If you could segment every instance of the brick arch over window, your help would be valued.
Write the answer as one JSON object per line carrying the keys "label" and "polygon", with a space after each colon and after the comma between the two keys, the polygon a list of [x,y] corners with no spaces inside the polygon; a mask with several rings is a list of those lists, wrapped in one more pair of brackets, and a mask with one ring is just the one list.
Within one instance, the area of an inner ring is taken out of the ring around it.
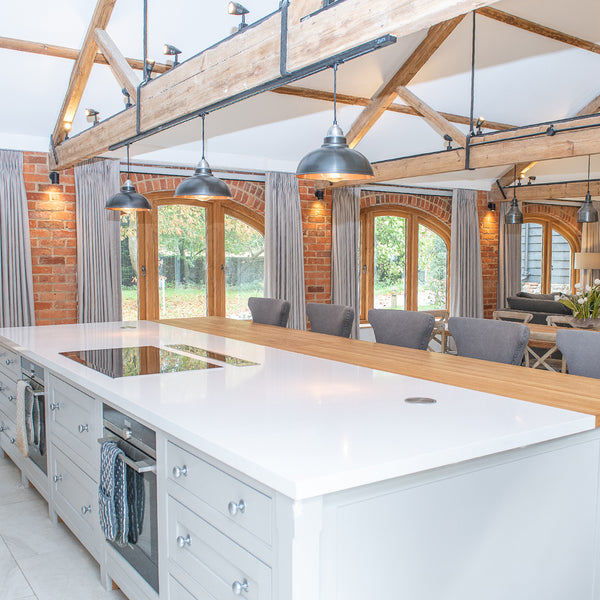
{"label": "brick arch over window", "polygon": [[523,208],[524,221],[529,222],[541,222],[548,223],[570,243],[574,252],[579,252],[581,244],[581,225],[577,221],[577,207],[568,206],[560,207],[555,205],[533,204],[526,204]]}
{"label": "brick arch over window", "polygon": [[433,219],[439,221],[441,226],[446,226],[449,228],[451,220],[451,197],[416,195],[410,195],[391,193],[367,192],[363,191],[361,195],[361,211],[376,206],[395,206],[411,208],[424,213]]}

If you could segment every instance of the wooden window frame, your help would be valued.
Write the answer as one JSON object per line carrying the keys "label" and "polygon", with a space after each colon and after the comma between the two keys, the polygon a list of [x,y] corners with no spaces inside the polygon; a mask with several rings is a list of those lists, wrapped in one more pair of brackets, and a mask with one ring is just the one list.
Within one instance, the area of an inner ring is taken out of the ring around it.
{"label": "wooden window frame", "polygon": [[[448,287],[450,248],[450,227],[437,220],[426,213],[412,208],[388,205],[361,208],[361,322],[367,322],[368,309],[373,308],[374,300],[374,221],[377,216],[394,216],[406,219],[406,267],[405,284],[406,310],[418,310],[418,233],[419,225],[426,227],[441,237],[447,247],[446,284],[447,293]],[[448,303],[448,292],[445,299]]]}
{"label": "wooden window frame", "polygon": [[523,223],[534,223],[542,226],[542,254],[541,277],[541,294],[550,294],[551,284],[552,240],[552,230],[554,230],[562,236],[569,244],[571,250],[570,265],[570,273],[571,289],[572,293],[574,289],[574,284],[578,281],[577,274],[574,268],[574,254],[580,251],[581,241],[579,237],[561,221],[552,215],[524,215]]}
{"label": "wooden window frame", "polygon": [[207,263],[207,316],[226,316],[225,266],[225,215],[233,217],[256,229],[264,236],[264,218],[250,209],[231,200],[211,201],[202,201],[194,199],[176,198],[162,191],[145,194],[152,206],[152,210],[138,213],[138,261],[141,276],[138,278],[139,320],[155,320],[160,318],[158,275],[158,211],[160,206],[177,205],[185,205],[205,208],[206,212]]}

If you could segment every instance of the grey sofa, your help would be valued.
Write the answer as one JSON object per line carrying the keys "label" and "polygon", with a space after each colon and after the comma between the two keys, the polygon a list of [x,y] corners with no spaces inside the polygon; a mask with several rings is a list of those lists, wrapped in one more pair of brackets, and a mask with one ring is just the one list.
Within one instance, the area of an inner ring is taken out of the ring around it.
{"label": "grey sofa", "polygon": [[532,323],[543,324],[547,324],[546,319],[547,315],[572,315],[571,310],[558,301],[554,299],[559,294],[532,294],[524,292],[519,292],[514,296],[508,296],[507,301],[509,310],[513,310],[521,312],[527,312],[533,314]]}

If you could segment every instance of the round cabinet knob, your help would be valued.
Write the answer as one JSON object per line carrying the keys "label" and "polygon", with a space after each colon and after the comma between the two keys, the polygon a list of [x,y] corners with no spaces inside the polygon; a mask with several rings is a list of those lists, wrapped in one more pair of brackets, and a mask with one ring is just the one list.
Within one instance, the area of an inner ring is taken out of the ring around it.
{"label": "round cabinet knob", "polygon": [[9,440],[11,444],[15,444],[16,440],[14,437],[10,437],[12,438],[9,438]]}
{"label": "round cabinet knob", "polygon": [[241,595],[243,591],[244,592],[247,592],[249,586],[248,581],[244,578],[243,582],[235,581],[232,585],[232,589],[233,593],[237,595]]}
{"label": "round cabinet knob", "polygon": [[60,408],[60,404],[58,403],[51,403],[50,405],[50,409],[53,411],[59,410]]}
{"label": "round cabinet knob", "polygon": [[54,475],[53,480],[54,482],[58,482],[62,481],[63,476],[61,475]]}
{"label": "round cabinet knob", "polygon": [[82,425],[81,423],[78,427],[79,434],[80,433],[88,432],[89,430],[88,424]]}
{"label": "round cabinet knob", "polygon": [[235,516],[239,513],[245,513],[246,507],[245,503],[243,499],[241,499],[237,503],[233,501],[229,502],[228,507],[228,511],[231,516]]}
{"label": "round cabinet knob", "polygon": [[182,467],[176,466],[174,467],[172,471],[173,475],[175,478],[180,478],[183,474],[183,476],[187,476],[188,472],[187,466],[183,465]]}
{"label": "round cabinet knob", "polygon": [[91,505],[86,505],[88,506],[82,506],[81,509],[82,514],[84,515],[92,511]]}
{"label": "round cabinet knob", "polygon": [[0,425],[0,433],[5,431],[9,428],[3,423],[1,424]]}
{"label": "round cabinet knob", "polygon": [[185,538],[182,536],[178,536],[176,540],[178,548],[183,548],[186,546],[190,546],[191,544],[191,539],[189,533]]}
{"label": "round cabinet knob", "polygon": [[8,366],[14,363],[15,361],[10,359],[6,359],[6,361],[5,362],[7,366]]}
{"label": "round cabinet knob", "polygon": [[15,401],[16,399],[17,398],[13,395],[9,395],[11,396],[8,396],[8,400],[11,401]]}
{"label": "round cabinet knob", "polygon": [[124,436],[126,440],[130,439],[132,437],[133,433],[133,431],[129,428],[125,428],[123,431]]}

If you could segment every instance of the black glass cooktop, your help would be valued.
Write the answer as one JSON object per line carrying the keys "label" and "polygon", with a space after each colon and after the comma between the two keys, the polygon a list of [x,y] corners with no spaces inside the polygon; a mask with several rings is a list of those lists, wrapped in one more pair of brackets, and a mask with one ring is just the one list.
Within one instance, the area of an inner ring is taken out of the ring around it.
{"label": "black glass cooktop", "polygon": [[63,352],[59,354],[113,378],[152,374],[220,368],[222,366],[153,346],[97,349]]}

